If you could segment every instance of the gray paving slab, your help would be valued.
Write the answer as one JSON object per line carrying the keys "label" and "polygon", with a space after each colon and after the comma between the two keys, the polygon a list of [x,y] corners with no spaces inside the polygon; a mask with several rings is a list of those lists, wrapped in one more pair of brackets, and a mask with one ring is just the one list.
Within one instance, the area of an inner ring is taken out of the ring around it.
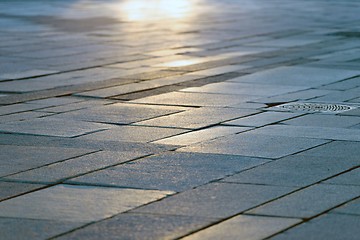
{"label": "gray paving slab", "polygon": [[36,184],[19,183],[11,182],[0,182],[0,201],[2,201],[5,199],[29,192],[43,187],[46,185]]}
{"label": "gray paving slab", "polygon": [[0,115],[5,115],[14,113],[25,112],[37,109],[43,108],[43,106],[39,104],[15,104],[17,105],[0,106]]}
{"label": "gray paving slab", "polygon": [[173,107],[167,106],[143,105],[123,103],[117,103],[100,107],[96,107],[89,109],[85,109],[77,111],[60,114],[56,116],[56,118],[67,119],[74,119],[86,121],[97,122],[109,123],[122,124],[127,124],[139,121],[141,121],[170,114],[173,113],[177,113],[185,110],[187,108],[171,106]]}
{"label": "gray paving slab", "polygon": [[303,114],[299,113],[293,113],[273,112],[264,112],[262,113],[257,114],[250,116],[241,118],[223,123],[223,124],[230,125],[239,126],[258,127],[279,122],[284,121],[288,119],[297,117]]}
{"label": "gray paving slab", "polygon": [[55,106],[52,105],[56,103],[49,102],[49,103],[44,102],[40,102],[40,104],[48,105],[46,107],[35,111],[58,113],[73,111],[82,109],[86,109],[93,108],[97,106],[102,106],[107,105],[113,103],[112,101],[102,100],[87,100],[89,101],[72,102],[74,103],[63,104]]}
{"label": "gray paving slab", "polygon": [[328,156],[315,156],[293,155],[274,161],[223,179],[222,181],[229,182],[259,184],[272,185],[305,187],[306,186],[326,179],[357,166],[358,164],[357,158]]}
{"label": "gray paving slab", "polygon": [[3,176],[21,171],[27,170],[33,168],[38,167],[59,161],[83,155],[95,151],[89,149],[57,147],[33,146],[22,146],[0,145],[0,155],[1,163],[3,167],[0,170],[0,175]]}
{"label": "gray paving slab", "polygon": [[296,219],[269,217],[254,216],[240,215],[230,219],[190,235],[184,238],[186,240],[217,239],[243,239],[254,240],[263,239],[283,230],[301,221],[302,220]]}
{"label": "gray paving slab", "polygon": [[144,121],[137,122],[136,125],[152,126],[167,127],[182,128],[189,129],[196,129],[200,128],[214,125],[219,123],[257,113],[260,111],[248,109],[220,108],[210,108],[204,107],[202,108],[198,108],[166,116],[156,118]]}
{"label": "gray paving slab", "polygon": [[186,92],[171,92],[167,93],[148,97],[139,99],[132,101],[136,103],[155,104],[170,105],[191,106],[198,107],[196,106],[219,107],[223,107],[237,104],[239,103],[248,101],[253,99],[258,98],[258,96],[246,95],[239,95],[217,94],[213,93],[213,94],[206,93]]}
{"label": "gray paving slab", "polygon": [[335,184],[348,185],[360,185],[360,169],[358,168],[351,171],[340,175],[325,181],[325,183]]}
{"label": "gray paving slab", "polygon": [[349,129],[333,127],[320,127],[304,126],[282,125],[272,125],[270,126],[266,126],[260,129],[256,129],[250,132],[256,134],[269,135],[274,136],[295,137],[299,138],[320,139],[338,140],[349,141],[360,141],[360,130],[356,129]]}
{"label": "gray paving slab", "polygon": [[102,151],[83,156],[70,159],[65,161],[44,166],[34,169],[26,171],[3,178],[7,179],[19,181],[46,182],[46,183],[59,181],[76,176],[100,169],[110,166],[118,164],[148,155],[149,154],[139,151],[127,151],[129,152],[123,151],[119,152],[115,151]]}
{"label": "gray paving slab", "polygon": [[354,117],[335,115],[314,114],[310,114],[308,115],[302,116],[282,122],[282,123],[290,125],[299,126],[315,126],[320,127],[341,128],[345,128],[353,126],[360,123],[360,118]]}
{"label": "gray paving slab", "polygon": [[167,198],[157,202],[132,210],[135,212],[144,213],[178,215],[193,216],[202,217],[221,218],[229,217],[286,194],[293,191],[295,188],[287,187],[279,187],[259,185],[231,184],[227,183],[211,183]]}
{"label": "gray paving slab", "polygon": [[294,86],[315,87],[335,82],[356,76],[360,74],[359,71],[346,70],[332,69],[316,68],[306,67],[281,67],[252,74],[236,78],[229,80],[232,82],[237,82],[259,84],[289,85]]}
{"label": "gray paving slab", "polygon": [[104,141],[102,140],[113,141],[139,142],[149,142],[169,137],[183,133],[187,132],[186,130],[165,128],[152,127],[132,126],[115,126],[110,129],[103,131],[89,134],[78,137],[79,140],[85,139],[92,140],[97,140]]}
{"label": "gray paving slab", "polygon": [[66,120],[56,119],[40,118],[17,122],[13,122],[0,124],[0,132],[13,133],[31,134],[36,135],[51,136],[68,137],[73,137],[81,135],[88,133],[104,130],[111,128],[111,126],[103,124],[97,123],[91,123],[82,121]]}
{"label": "gray paving slab", "polygon": [[320,184],[309,187],[276,200],[249,211],[248,213],[254,214],[274,216],[306,218],[310,218],[339,205],[359,196],[360,196],[360,186],[353,186],[331,185]]}
{"label": "gray paving slab", "polygon": [[174,239],[180,237],[205,226],[211,223],[214,219],[194,217],[190,216],[162,215],[143,214],[131,213],[125,213],[99,223],[96,223],[63,236],[55,239],[135,239]]}
{"label": "gray paving slab", "polygon": [[246,131],[250,130],[252,128],[244,127],[240,127],[220,126],[214,126],[216,127],[212,127],[195,131],[192,131],[171,137],[169,137],[155,141],[152,143],[173,145],[184,146],[189,145],[213,139]]}
{"label": "gray paving slab", "polygon": [[44,220],[29,219],[19,218],[8,218],[0,217],[1,238],[8,240],[16,240],[39,239],[47,239],[79,227],[84,224],[81,223],[62,221],[52,220],[54,221]]}
{"label": "gray paving slab", "polygon": [[358,239],[358,231],[360,224],[358,216],[354,216],[335,214],[329,214],[316,218],[297,227],[289,230],[270,239],[273,240],[283,240],[288,239],[299,240],[305,238],[311,240],[320,240],[325,239],[334,240],[341,239],[354,240]]}
{"label": "gray paving slab", "polygon": [[9,217],[16,218],[20,217],[30,219],[54,220],[72,222],[80,222],[84,223],[104,219],[139,206],[162,198],[172,192],[160,191],[150,191],[130,189],[107,188],[84,186],[58,185],[49,188],[31,193],[8,200],[4,201],[0,203],[0,217]]}
{"label": "gray paving slab", "polygon": [[338,157],[342,158],[355,159],[359,156],[360,152],[360,147],[359,149],[360,144],[359,142],[343,141],[334,141],[332,142],[303,152],[299,154],[301,155],[308,156],[315,156],[334,157]]}
{"label": "gray paving slab", "polygon": [[53,114],[51,113],[39,112],[33,111],[29,111],[27,112],[23,112],[11,114],[5,115],[0,116],[0,123],[8,123],[20,121],[26,120],[39,118],[43,117],[50,116]]}
{"label": "gray paving slab", "polygon": [[238,155],[269,158],[278,158],[290,155],[329,142],[325,140],[315,139],[304,139],[293,137],[273,136],[257,134],[253,134],[251,132],[242,133],[232,136],[225,137],[193,145],[179,149],[179,151],[187,151],[209,153],[231,154]]}
{"label": "gray paving slab", "polygon": [[342,206],[331,211],[331,213],[347,214],[350,215],[356,215],[360,216],[360,199],[356,199],[356,200],[349,202],[346,204]]}
{"label": "gray paving slab", "polygon": [[254,158],[230,155],[214,154],[188,153],[183,153],[175,152],[173,153],[163,154],[142,159],[85,175],[67,181],[73,183],[104,185],[133,188],[168,190],[178,192],[190,189],[235,173],[241,171],[263,164],[268,160],[258,158]]}

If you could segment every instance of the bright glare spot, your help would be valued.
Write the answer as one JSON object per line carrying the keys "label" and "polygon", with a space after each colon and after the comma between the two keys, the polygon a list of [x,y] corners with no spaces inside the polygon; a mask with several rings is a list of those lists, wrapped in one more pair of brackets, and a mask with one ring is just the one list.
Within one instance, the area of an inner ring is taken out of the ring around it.
{"label": "bright glare spot", "polygon": [[184,18],[188,17],[191,12],[194,5],[195,0],[151,0],[153,1],[145,0],[128,0],[118,4],[117,7],[120,12],[120,18],[124,20],[131,21],[149,21],[163,19],[175,19]]}
{"label": "bright glare spot", "polygon": [[199,59],[190,59],[188,60],[180,60],[164,63],[156,65],[156,66],[169,67],[179,67],[186,66],[203,62],[205,60]]}

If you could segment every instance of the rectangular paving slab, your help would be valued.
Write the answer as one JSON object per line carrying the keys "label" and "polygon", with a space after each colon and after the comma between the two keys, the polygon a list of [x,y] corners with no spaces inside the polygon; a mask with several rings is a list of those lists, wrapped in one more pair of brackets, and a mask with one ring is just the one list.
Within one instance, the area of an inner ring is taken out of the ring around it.
{"label": "rectangular paving slab", "polygon": [[204,142],[179,149],[179,151],[210,153],[230,154],[248,156],[270,158],[278,158],[293,154],[329,142],[325,140],[315,139],[305,139],[292,137],[274,136],[255,134],[251,132],[242,133],[217,139]]}
{"label": "rectangular paving slab", "polygon": [[0,182],[0,201],[2,201],[5,199],[29,192],[43,187],[46,185],[36,184],[19,183],[13,182]]}
{"label": "rectangular paving slab", "polygon": [[112,188],[107,188],[84,186],[58,185],[49,188],[31,193],[5,201],[0,203],[0,217],[6,217],[34,219],[53,220],[76,222],[90,222],[104,219],[139,206],[162,198],[172,193],[163,191],[152,191]]}
{"label": "rectangular paving slab", "polygon": [[269,160],[230,155],[215,154],[185,153],[173,152],[171,153],[163,154],[146,158],[123,164],[110,168],[92,173],[69,180],[68,182],[86,184],[105,185],[134,188],[168,190],[180,192],[186,190],[226,176],[264,163]]}

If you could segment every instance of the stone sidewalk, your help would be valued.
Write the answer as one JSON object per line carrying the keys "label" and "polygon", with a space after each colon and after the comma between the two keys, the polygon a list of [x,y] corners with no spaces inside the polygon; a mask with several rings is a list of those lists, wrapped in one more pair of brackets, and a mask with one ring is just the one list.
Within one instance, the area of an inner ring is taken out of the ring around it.
{"label": "stone sidewalk", "polygon": [[251,239],[317,239],[359,239],[360,221],[360,2],[355,0],[221,0],[111,0],[107,1],[57,0],[46,1],[36,0],[0,1],[0,239]]}

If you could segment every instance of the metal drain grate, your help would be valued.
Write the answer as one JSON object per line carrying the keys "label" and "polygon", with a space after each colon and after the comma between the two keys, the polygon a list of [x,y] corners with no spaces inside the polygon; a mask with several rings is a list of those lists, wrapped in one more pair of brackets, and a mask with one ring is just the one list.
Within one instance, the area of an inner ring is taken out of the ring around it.
{"label": "metal drain grate", "polygon": [[348,111],[356,108],[358,107],[340,104],[326,103],[325,103],[289,103],[281,105],[275,107],[293,111],[314,112],[336,113],[339,113]]}

